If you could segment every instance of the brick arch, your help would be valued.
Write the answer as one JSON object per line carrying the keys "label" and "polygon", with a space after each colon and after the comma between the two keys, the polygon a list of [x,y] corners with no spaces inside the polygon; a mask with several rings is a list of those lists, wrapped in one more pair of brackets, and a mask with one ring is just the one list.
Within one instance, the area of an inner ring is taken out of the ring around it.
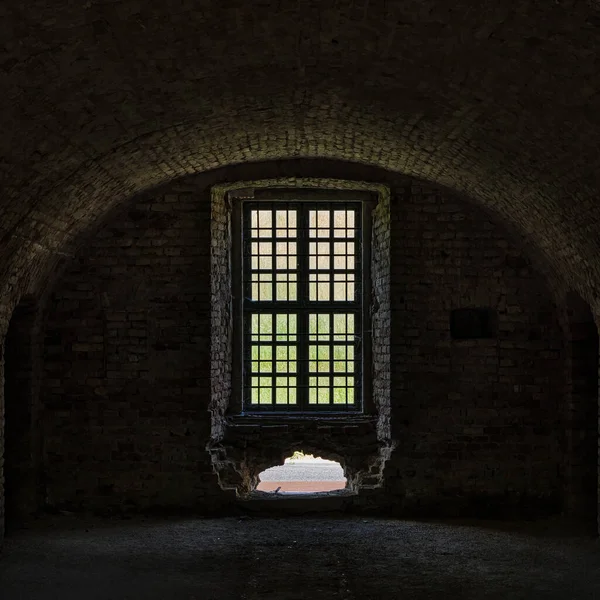
{"label": "brick arch", "polygon": [[376,165],[451,187],[498,211],[532,237],[588,300],[597,295],[598,220],[595,215],[598,164],[597,149],[600,99],[593,88],[598,15],[596,3],[493,0],[477,6],[434,0],[426,2],[336,2],[334,7],[318,0],[263,2],[260,12],[243,0],[226,0],[214,6],[183,2],[176,8],[161,2],[82,3],[75,7],[41,0],[5,15],[7,42],[3,55],[3,134],[0,146],[3,198],[0,207],[0,264],[5,276],[21,275],[2,287],[2,297],[13,300],[76,232],[102,215],[108,208],[143,190],[180,176],[238,162],[289,157],[329,157]]}
{"label": "brick arch", "polygon": [[[413,202],[415,210],[424,209],[434,200],[433,196],[445,198],[446,192],[439,192],[403,178],[399,178],[392,173],[370,169],[365,166],[354,163],[334,163],[330,161],[306,161],[274,162],[267,164],[248,163],[227,169],[203,173],[185,180],[180,180],[173,186],[168,186],[160,190],[154,190],[143,197],[136,197],[129,206],[121,206],[123,214],[118,214],[119,210],[112,214],[106,226],[111,227],[110,223],[127,225],[127,215],[137,223],[142,205],[146,205],[149,223],[155,222],[154,217],[166,216],[167,222],[169,210],[153,210],[153,204],[157,202],[156,209],[160,208],[160,197],[164,197],[164,203],[174,202],[181,195],[181,201],[203,215],[200,223],[206,222],[211,186],[216,183],[241,180],[246,181],[264,178],[303,177],[321,178],[326,177],[351,177],[361,181],[382,181],[393,179],[398,205]],[[245,489],[251,488],[252,478],[256,476],[255,470],[260,466],[271,466],[274,460],[280,460],[280,455],[260,455],[255,461],[249,462],[241,452],[230,461],[231,456],[220,456],[219,448],[215,448],[213,459],[224,463],[222,471],[226,479],[222,480],[223,487],[229,489],[241,486]],[[110,289],[115,291],[114,298],[111,290],[111,301],[120,302],[123,295],[130,296],[143,291],[136,287],[125,284],[117,274]],[[371,468],[378,465],[365,464],[362,460],[350,462],[347,466],[351,476],[374,475]],[[517,270],[525,267],[526,260],[521,256],[522,248],[517,238],[515,248],[510,253],[511,269]],[[72,426],[77,429],[78,420],[71,415],[63,422],[57,422],[57,440],[64,434],[65,429],[64,425]],[[474,218],[486,220],[486,216],[474,206],[466,204],[463,210],[473,210]],[[396,230],[400,239],[410,236],[411,228],[407,225],[405,230],[402,225]],[[88,299],[93,303],[88,307],[95,314],[97,307],[93,304],[100,295],[90,290]],[[469,297],[482,303],[495,302],[491,297],[483,297],[479,295]],[[68,368],[71,360],[69,353],[58,350]],[[141,384],[138,391],[143,395],[151,388],[148,382]],[[198,223],[192,220],[185,220],[189,227],[199,232]],[[403,212],[397,213],[398,223],[409,223],[412,219],[402,218]],[[61,324],[64,320],[60,311],[55,317],[55,323]],[[72,470],[67,467],[66,474],[70,481],[74,481]],[[340,437],[347,435],[345,431],[331,433],[332,438],[336,435]],[[87,243],[90,248],[94,247],[93,237],[87,237]],[[397,288],[396,298],[402,297],[401,282]],[[408,187],[409,183],[415,188],[412,201]],[[132,388],[128,387],[122,389],[127,396],[131,396]],[[59,390],[54,390],[59,400],[66,395]],[[401,495],[403,489],[399,486],[394,488],[394,493]],[[322,452],[327,450],[321,444],[314,449]],[[443,228],[448,219],[442,217],[439,222]],[[334,443],[329,449],[333,453],[338,445]],[[548,295],[542,290],[541,295],[546,302]],[[146,230],[144,223],[139,223],[142,232]],[[76,253],[78,259],[83,259],[85,254]],[[74,269],[78,269],[81,264],[77,259]],[[364,479],[356,484],[365,487]],[[351,442],[352,446],[356,447],[353,434]],[[445,323],[447,318],[445,311],[442,316]],[[203,451],[205,439],[200,439]],[[484,282],[480,288],[484,289],[488,283]],[[157,227],[154,234],[158,234],[161,228]],[[403,309],[399,307],[397,313],[403,313]],[[400,430],[399,437],[406,438]],[[280,433],[273,431],[276,436],[281,437]],[[374,485],[370,480],[365,485]],[[86,352],[84,348],[76,351]],[[238,479],[241,471],[242,480]],[[114,240],[121,239],[117,235]],[[158,335],[157,339],[165,339]],[[456,203],[462,204],[457,198]],[[192,236],[197,234],[192,230]],[[81,376],[87,378],[84,372]],[[215,485],[213,491],[218,491]],[[531,320],[530,325],[536,324]],[[66,310],[71,310],[67,305]],[[480,231],[475,227],[474,231]]]}
{"label": "brick arch", "polygon": [[[384,121],[360,124],[360,113],[339,116],[333,120],[315,118],[310,128],[289,127],[286,121],[272,123],[267,134],[240,122],[239,129],[209,137],[208,126],[181,125],[132,142],[105,156],[100,162],[87,165],[39,201],[35,209],[16,223],[4,237],[5,247],[3,254],[6,273],[18,273],[19,287],[14,280],[4,287],[5,292],[35,287],[39,276],[47,271],[45,265],[68,251],[69,243],[88,227],[98,222],[108,211],[141,192],[161,185],[180,177],[239,163],[295,158],[321,158],[333,160],[348,160],[416,177],[469,197],[511,224],[545,255],[548,260],[574,288],[590,299],[595,295],[597,268],[593,257],[597,253],[596,241],[585,232],[595,224],[590,218],[585,225],[578,222],[586,217],[584,211],[576,214],[560,205],[560,190],[546,182],[537,183],[534,189],[527,191],[511,172],[514,165],[506,164],[504,173],[490,174],[489,157],[475,160],[467,167],[449,153],[431,159],[425,148],[411,145],[410,139],[386,133]],[[381,146],[389,151],[384,157]]]}
{"label": "brick arch", "polygon": [[[192,175],[190,179],[200,178],[206,183],[227,181],[231,172],[235,179],[251,179],[257,177],[284,175],[290,176],[296,175],[304,170],[318,177],[329,176],[354,177],[374,181],[384,180],[394,176],[393,170],[381,171],[363,164],[326,160],[314,161],[305,159],[304,161],[272,161],[268,163],[248,162],[231,167],[209,171],[198,175]],[[114,209],[118,211],[127,201],[117,199],[101,207],[97,214],[96,220],[87,222],[83,218],[79,226],[70,231],[68,242],[52,251],[39,240],[35,243],[23,244],[23,239],[18,240],[21,245],[21,256],[35,257],[27,263],[29,277],[24,280],[28,290],[39,293],[51,285],[53,268],[69,255],[76,255],[78,244],[85,243],[86,237],[90,230]],[[536,265],[545,272],[558,270],[560,263],[543,261],[547,258],[547,253],[529,239],[530,245],[541,255]],[[15,276],[11,282],[12,290],[18,291],[20,282]],[[296,173],[294,164],[304,162],[304,166]],[[505,216],[493,208],[487,207],[499,217]],[[512,228],[519,230],[518,224],[512,221]],[[180,183],[185,187],[187,179],[181,179]],[[12,243],[16,242],[18,238],[13,238]]]}

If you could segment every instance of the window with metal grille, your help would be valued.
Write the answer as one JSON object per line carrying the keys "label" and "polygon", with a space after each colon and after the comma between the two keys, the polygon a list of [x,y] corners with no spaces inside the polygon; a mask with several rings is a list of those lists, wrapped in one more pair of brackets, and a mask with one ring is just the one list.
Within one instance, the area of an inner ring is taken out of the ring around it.
{"label": "window with metal grille", "polygon": [[356,412],[362,410],[363,332],[363,210],[361,202],[318,202],[298,201],[282,202],[244,201],[241,209],[242,273],[242,390],[244,412]]}

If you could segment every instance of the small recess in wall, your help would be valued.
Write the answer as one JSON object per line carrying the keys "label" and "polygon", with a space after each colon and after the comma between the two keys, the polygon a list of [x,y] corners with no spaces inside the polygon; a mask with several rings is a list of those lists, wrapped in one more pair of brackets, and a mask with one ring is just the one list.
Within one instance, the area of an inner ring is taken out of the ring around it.
{"label": "small recess in wall", "polygon": [[492,338],[496,337],[497,327],[497,314],[495,310],[490,308],[463,308],[451,310],[450,319],[450,330],[452,339],[473,339]]}

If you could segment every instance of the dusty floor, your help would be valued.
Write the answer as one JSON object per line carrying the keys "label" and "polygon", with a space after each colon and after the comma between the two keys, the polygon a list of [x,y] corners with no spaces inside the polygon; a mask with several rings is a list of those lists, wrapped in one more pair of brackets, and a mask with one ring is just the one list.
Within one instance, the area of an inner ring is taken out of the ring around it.
{"label": "dusty floor", "polygon": [[15,533],[7,539],[0,563],[0,596],[1,600],[78,599],[210,600],[293,599],[442,599],[600,599],[600,542],[552,522],[527,526],[496,523],[422,522],[380,519],[311,517],[275,519],[243,518],[168,520],[79,520],[67,516],[40,521],[34,528]]}

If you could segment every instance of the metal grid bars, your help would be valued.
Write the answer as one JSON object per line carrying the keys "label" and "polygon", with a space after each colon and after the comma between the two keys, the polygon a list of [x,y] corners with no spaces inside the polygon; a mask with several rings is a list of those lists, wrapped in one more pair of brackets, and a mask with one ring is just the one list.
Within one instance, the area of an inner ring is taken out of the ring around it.
{"label": "metal grid bars", "polygon": [[310,406],[346,407],[355,403],[355,361],[358,349],[355,333],[355,313],[309,313],[308,378],[308,402]]}
{"label": "metal grid bars", "polygon": [[361,202],[262,202],[244,202],[242,236],[243,258],[243,350],[244,412],[312,412],[316,411],[343,412],[361,410],[362,370],[361,342],[362,322],[361,258],[362,252]]}

